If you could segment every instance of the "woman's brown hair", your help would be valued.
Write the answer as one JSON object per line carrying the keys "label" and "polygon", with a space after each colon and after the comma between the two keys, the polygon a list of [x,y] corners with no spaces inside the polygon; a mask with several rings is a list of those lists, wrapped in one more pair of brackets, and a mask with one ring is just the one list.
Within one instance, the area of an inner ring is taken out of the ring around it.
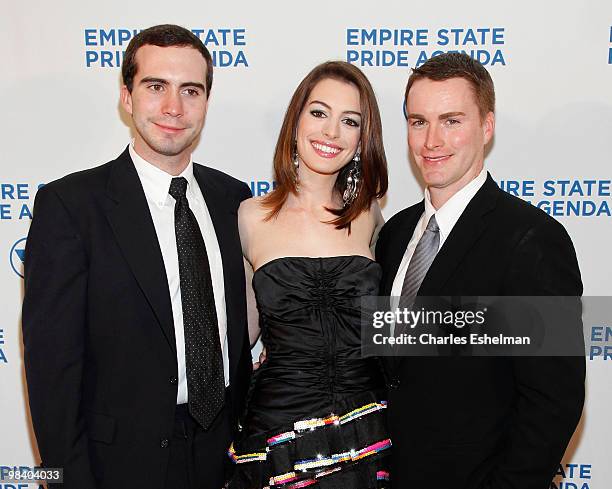
{"label": "woman's brown hair", "polygon": [[[361,114],[360,139],[361,176],[358,195],[351,204],[341,209],[327,209],[337,217],[328,222],[338,229],[348,228],[350,233],[350,223],[365,210],[369,209],[373,199],[383,197],[388,187],[387,165],[382,136],[382,125],[378,105],[371,84],[363,73],[356,67],[346,62],[338,61],[329,61],[316,66],[301,82],[292,97],[285,115],[274,154],[274,176],[276,183],[276,189],[264,197],[262,204],[270,210],[267,219],[272,219],[278,215],[290,192],[297,193],[293,156],[296,150],[295,141],[299,118],[315,85],[325,79],[332,79],[348,83],[356,87],[359,93]],[[353,162],[349,161],[338,173],[335,188],[342,196],[347,181],[345,180]]]}

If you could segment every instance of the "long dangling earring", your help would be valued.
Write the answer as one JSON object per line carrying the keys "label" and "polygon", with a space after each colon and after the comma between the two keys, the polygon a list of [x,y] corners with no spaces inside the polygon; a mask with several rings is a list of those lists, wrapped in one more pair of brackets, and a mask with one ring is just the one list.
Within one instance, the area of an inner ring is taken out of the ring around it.
{"label": "long dangling earring", "polygon": [[294,166],[294,183],[296,191],[299,191],[299,157],[297,151],[297,142],[295,142],[295,149],[293,155],[292,161]]}
{"label": "long dangling earring", "polygon": [[349,171],[346,178],[346,186],[342,196],[344,204],[344,208],[350,206],[357,196],[359,192],[359,186],[361,169],[360,160],[360,153],[359,149],[355,154],[352,161],[352,166]]}

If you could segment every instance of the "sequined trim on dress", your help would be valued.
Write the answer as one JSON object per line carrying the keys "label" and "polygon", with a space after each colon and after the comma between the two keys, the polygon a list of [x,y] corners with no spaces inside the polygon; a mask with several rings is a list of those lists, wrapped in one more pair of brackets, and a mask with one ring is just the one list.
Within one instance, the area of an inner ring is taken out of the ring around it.
{"label": "sequined trim on dress", "polygon": [[[357,450],[353,449],[326,457],[320,454],[315,458],[298,460],[294,463],[292,471],[270,477],[268,485],[262,489],[271,489],[269,487],[295,483],[288,487],[292,489],[297,489],[314,484],[322,477],[340,471],[341,467],[330,467],[339,464],[358,461],[364,458],[378,453],[392,446],[391,440],[387,438]],[[265,452],[261,451],[251,453],[237,454],[233,442],[228,451],[228,455],[235,464],[239,464],[255,462],[266,462],[268,453],[272,448],[300,436],[300,432],[308,432],[330,425],[343,425],[367,415],[387,408],[386,401],[367,403],[342,415],[332,415],[326,418],[313,418],[295,422],[292,430],[267,438]],[[299,473],[307,472],[316,469],[327,468],[306,479],[300,479]],[[388,480],[389,474],[385,471],[377,471],[377,480]]]}

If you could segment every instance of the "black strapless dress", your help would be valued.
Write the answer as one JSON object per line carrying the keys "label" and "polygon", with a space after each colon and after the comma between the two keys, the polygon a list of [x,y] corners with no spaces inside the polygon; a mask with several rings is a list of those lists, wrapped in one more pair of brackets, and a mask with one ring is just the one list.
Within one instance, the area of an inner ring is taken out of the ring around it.
{"label": "black strapless dress", "polygon": [[386,429],[384,383],[379,362],[375,359],[362,359],[360,340],[360,297],[378,294],[381,269],[377,263],[363,256],[354,255],[321,258],[285,257],[270,261],[257,270],[253,279],[267,359],[254,374],[241,435],[228,451],[236,469],[229,486],[233,489],[251,489],[272,488],[295,489],[311,486],[323,489],[362,489],[387,487],[389,475],[386,469],[386,459],[391,443]]}

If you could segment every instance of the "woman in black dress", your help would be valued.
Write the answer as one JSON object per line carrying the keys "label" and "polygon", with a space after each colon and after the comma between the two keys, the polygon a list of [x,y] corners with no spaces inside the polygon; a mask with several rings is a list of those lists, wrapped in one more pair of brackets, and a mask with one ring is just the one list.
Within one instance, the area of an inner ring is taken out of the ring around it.
{"label": "woman in black dress", "polygon": [[244,256],[254,270],[252,283],[259,311],[259,323],[267,357],[254,376],[240,438],[230,447],[230,456],[237,467],[229,488],[259,489],[264,487],[294,489],[305,487],[361,489],[385,487],[389,477],[385,462],[391,443],[386,429],[384,384],[378,361],[360,356],[360,298],[377,294],[381,271],[370,251],[383,218],[377,202],[387,190],[387,172],[378,107],[370,82],[359,69],[345,62],[328,62],[314,68],[299,85],[287,109],[274,156],[276,189],[267,196],[244,201],[239,210],[239,222]]}

